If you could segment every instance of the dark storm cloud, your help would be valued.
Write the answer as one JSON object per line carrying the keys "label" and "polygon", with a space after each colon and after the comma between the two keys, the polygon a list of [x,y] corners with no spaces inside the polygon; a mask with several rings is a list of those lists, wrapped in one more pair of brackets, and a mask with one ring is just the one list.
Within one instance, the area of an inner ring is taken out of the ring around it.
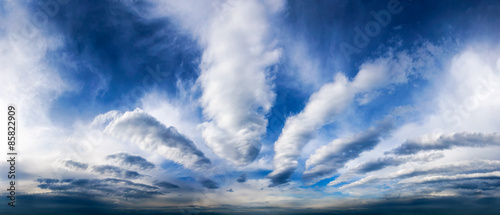
{"label": "dark storm cloud", "polygon": [[140,156],[128,154],[129,153],[116,153],[118,154],[108,155],[106,158],[109,160],[114,160],[123,165],[135,167],[137,167],[140,169],[151,169],[155,167],[155,165],[144,158]]}
{"label": "dark storm cloud", "polygon": [[109,165],[96,165],[91,167],[91,171],[95,173],[103,175],[107,175],[120,178],[129,179],[137,179],[142,177],[144,176],[135,171],[126,170],[115,166]]}
{"label": "dark storm cloud", "polygon": [[219,187],[219,185],[215,182],[209,179],[203,179],[198,182],[204,187],[210,189],[218,189]]}
{"label": "dark storm cloud", "polygon": [[443,150],[450,149],[456,147],[484,147],[494,145],[500,145],[500,135],[496,133],[491,133],[487,134],[481,133],[475,133],[461,132],[463,133],[458,133],[443,135],[440,136],[431,140],[408,140],[401,145],[390,152],[399,155],[406,155],[415,154],[422,151],[439,150]]}

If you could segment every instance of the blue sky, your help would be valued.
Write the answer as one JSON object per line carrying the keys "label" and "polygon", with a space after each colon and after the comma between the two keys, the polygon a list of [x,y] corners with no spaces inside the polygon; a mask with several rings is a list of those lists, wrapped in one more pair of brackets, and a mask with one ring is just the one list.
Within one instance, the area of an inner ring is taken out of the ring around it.
{"label": "blue sky", "polygon": [[[383,213],[385,209],[411,210],[418,207],[424,210],[441,205],[440,209],[455,213],[450,207],[459,203],[467,210],[493,213],[498,210],[500,173],[500,122],[500,55],[499,48],[500,4],[495,1],[427,1],[403,0],[317,1],[70,1],[43,0],[39,1],[0,1],[0,62],[4,79],[0,96],[0,105],[16,104],[19,110],[19,149],[23,167],[19,171],[20,194],[28,205],[47,204],[49,212],[63,206],[70,212],[86,205],[94,205],[87,212],[125,212],[117,208],[191,214],[214,208],[212,212],[313,212],[321,213],[349,211],[354,213],[372,211]],[[0,164],[1,169],[9,168],[5,162]]]}

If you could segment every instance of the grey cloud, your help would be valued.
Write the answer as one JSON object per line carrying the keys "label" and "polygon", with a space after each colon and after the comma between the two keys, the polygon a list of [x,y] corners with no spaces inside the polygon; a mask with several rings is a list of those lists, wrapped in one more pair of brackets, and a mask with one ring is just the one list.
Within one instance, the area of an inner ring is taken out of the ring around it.
{"label": "grey cloud", "polygon": [[115,136],[123,140],[130,141],[138,145],[144,150],[155,152],[170,160],[192,169],[209,167],[211,164],[210,160],[204,155],[190,139],[180,133],[173,127],[167,127],[159,122],[153,117],[140,109],[135,110],[130,112],[126,112],[121,116],[115,119],[107,126],[105,130]]}
{"label": "grey cloud", "polygon": [[408,140],[398,147],[391,151],[393,153],[399,155],[403,155],[414,154],[422,151],[439,150],[443,150],[450,149],[456,147],[484,147],[492,145],[500,145],[500,135],[496,133],[485,134],[483,133],[475,133],[464,132],[460,133],[456,133],[452,134],[442,135],[436,138],[430,139]]}
{"label": "grey cloud", "polygon": [[239,183],[243,183],[246,182],[247,178],[247,176],[245,172],[244,174],[240,175],[237,179],[236,181]]}
{"label": "grey cloud", "polygon": [[215,182],[209,179],[203,179],[199,181],[202,186],[209,189],[215,189],[219,188],[219,185]]}
{"label": "grey cloud", "polygon": [[144,158],[140,156],[128,154],[129,153],[116,153],[118,154],[108,155],[106,158],[109,160],[114,160],[123,165],[134,167],[136,167],[140,169],[151,169],[155,167],[155,165]]}
{"label": "grey cloud", "polygon": [[142,177],[144,176],[135,171],[126,170],[115,166],[109,165],[97,165],[91,167],[91,171],[98,174],[107,175],[120,178],[129,179],[137,179]]}
{"label": "grey cloud", "polygon": [[179,188],[179,186],[169,182],[163,181],[161,182],[156,183],[153,185],[163,188],[170,189],[175,188]]}
{"label": "grey cloud", "polygon": [[376,127],[372,127],[366,131],[349,138],[343,138],[335,140],[329,144],[318,149],[306,162],[306,170],[303,175],[303,179],[315,182],[325,178],[329,177],[339,169],[343,167],[347,162],[358,157],[361,153],[372,149],[380,142],[381,138],[387,135],[394,127],[392,120],[385,120],[378,123]]}
{"label": "grey cloud", "polygon": [[[472,182],[479,184],[484,183],[489,184],[493,183],[492,181],[500,180],[500,161],[494,160],[471,160],[469,161],[464,161],[435,166],[423,167],[419,167],[412,169],[403,169],[391,174],[383,175],[370,175],[360,180],[355,181],[340,187],[340,189],[349,192],[353,190],[356,192],[378,192],[376,187],[383,186],[393,190],[393,194],[400,192],[425,195],[446,190],[452,190],[456,193],[461,193],[460,189],[465,189],[460,187],[462,183],[463,187]],[[485,192],[490,187],[485,185]],[[366,189],[372,189],[372,191],[366,191]]]}
{"label": "grey cloud", "polygon": [[64,179],[62,180],[46,178],[42,178],[37,180],[39,188],[55,191],[70,192],[76,192],[91,195],[105,195],[120,196],[126,198],[149,198],[154,196],[164,194],[159,192],[157,187],[144,184],[136,183],[126,180],[109,178],[107,179]]}
{"label": "grey cloud", "polygon": [[391,166],[398,166],[404,162],[403,160],[394,158],[392,157],[388,157],[384,158],[380,158],[374,161],[372,161],[364,163],[356,168],[356,172],[361,173],[365,173],[375,171]]}
{"label": "grey cloud", "polygon": [[228,192],[235,192],[231,189],[227,189],[229,190],[225,190]]}
{"label": "grey cloud", "polygon": [[70,160],[64,160],[62,162],[64,166],[70,169],[77,170],[85,170],[87,169],[89,165],[85,163],[78,162]]}
{"label": "grey cloud", "polygon": [[440,153],[434,153],[426,155],[417,157],[413,156],[401,156],[395,157],[391,156],[379,158],[376,160],[367,161],[367,162],[361,164],[354,169],[354,172],[364,174],[362,173],[366,173],[383,169],[387,167],[394,166],[398,166],[406,163],[409,162],[415,161],[420,162],[427,162],[444,157],[444,155]]}

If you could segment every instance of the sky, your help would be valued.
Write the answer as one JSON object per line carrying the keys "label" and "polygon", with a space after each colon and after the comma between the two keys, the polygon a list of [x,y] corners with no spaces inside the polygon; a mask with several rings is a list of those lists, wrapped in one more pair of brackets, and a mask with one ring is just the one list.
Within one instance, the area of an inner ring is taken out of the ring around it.
{"label": "sky", "polygon": [[[321,1],[278,0],[212,1],[191,0],[89,1],[65,0],[20,1],[0,0],[0,91],[2,155],[7,158],[7,106],[14,103],[17,119],[16,208],[7,205],[9,199],[4,197],[0,209],[4,213],[75,214],[346,214],[498,214],[500,210],[500,53],[500,2],[492,0],[465,1],[397,0]],[[9,162],[0,162],[2,195],[7,195]]]}

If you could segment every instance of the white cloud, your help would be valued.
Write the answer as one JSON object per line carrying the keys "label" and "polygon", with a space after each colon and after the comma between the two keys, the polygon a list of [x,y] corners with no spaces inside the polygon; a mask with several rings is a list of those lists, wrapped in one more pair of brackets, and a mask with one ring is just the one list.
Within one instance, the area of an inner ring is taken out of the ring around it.
{"label": "white cloud", "polygon": [[389,120],[381,122],[375,127],[370,128],[366,131],[347,138],[340,138],[335,140],[328,144],[317,149],[315,153],[310,156],[306,163],[306,170],[303,174],[303,178],[313,183],[325,178],[333,176],[332,174],[336,173],[338,169],[342,168],[348,161],[358,157],[361,153],[372,149],[380,142],[381,138],[387,135],[393,128],[393,122]]}
{"label": "white cloud", "polygon": [[323,126],[333,122],[339,114],[343,112],[352,102],[356,95],[373,91],[391,84],[402,83],[407,81],[406,75],[409,69],[406,57],[388,55],[388,58],[381,58],[374,61],[365,63],[360,66],[360,70],[354,79],[350,81],[341,73],[337,73],[333,82],[326,84],[313,94],[310,97],[305,108],[299,114],[289,117],[286,122],[282,132],[279,138],[275,143],[274,171],[269,176],[273,181],[273,185],[278,185],[287,182],[293,172],[298,164],[297,160],[300,155],[303,148],[312,138],[317,130]]}
{"label": "white cloud", "polygon": [[129,141],[138,145],[142,150],[153,151],[174,162],[181,164],[187,168],[197,169],[209,167],[211,163],[190,139],[181,134],[173,127],[167,127],[159,122],[153,117],[140,109],[135,109],[137,110],[127,112],[114,119],[105,127],[105,132],[119,138],[124,141]]}
{"label": "white cloud", "polygon": [[240,165],[252,163],[259,153],[261,146],[261,137],[266,131],[267,122],[265,115],[273,105],[275,97],[270,80],[270,75],[267,69],[277,63],[281,53],[272,39],[271,24],[268,19],[274,13],[280,10],[283,4],[279,1],[268,4],[257,1],[241,1],[215,2],[193,1],[188,4],[172,4],[168,2],[160,3],[166,10],[158,13],[169,16],[177,21],[195,36],[204,50],[200,67],[201,73],[197,81],[202,91],[200,100],[204,115],[208,121],[203,124],[203,137],[207,145],[219,156]]}

